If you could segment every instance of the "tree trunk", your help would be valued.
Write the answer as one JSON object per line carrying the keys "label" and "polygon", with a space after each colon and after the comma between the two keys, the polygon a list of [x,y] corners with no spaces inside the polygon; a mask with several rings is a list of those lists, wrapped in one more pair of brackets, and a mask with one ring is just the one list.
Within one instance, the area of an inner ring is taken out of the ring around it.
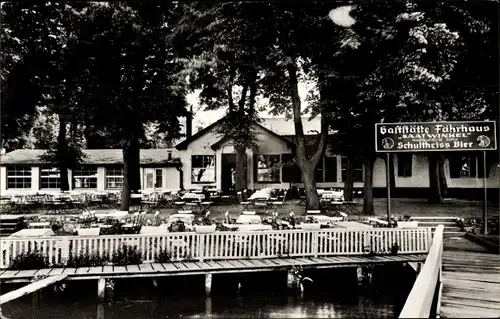
{"label": "tree trunk", "polygon": [[235,192],[241,191],[245,189],[246,189],[246,173],[245,169],[246,159],[246,148],[242,146],[237,146],[236,149],[236,157],[235,180]]}
{"label": "tree trunk", "polygon": [[68,143],[66,135],[67,131],[67,123],[64,115],[59,115],[59,130],[57,140],[57,149],[59,160],[58,159],[59,164],[60,178],[61,183],[60,190],[63,191],[69,191],[68,168],[70,164],[68,162],[69,158],[68,157]]}
{"label": "tree trunk", "polygon": [[375,159],[374,157],[367,157],[364,161],[364,193],[363,214],[374,214],[373,193],[373,171]]}
{"label": "tree trunk", "polygon": [[344,187],[344,199],[347,201],[352,201],[353,199],[353,178],[354,168],[353,161],[354,159],[352,155],[348,155],[347,159],[346,174],[345,182]]}
{"label": "tree trunk", "polygon": [[124,172],[124,179],[122,192],[121,196],[121,200],[120,211],[129,211],[130,205],[130,198],[131,192],[139,191],[140,187],[140,175],[139,168],[140,152],[139,143],[137,137],[133,136],[129,140],[123,150]]}
{"label": "tree trunk", "polygon": [[[315,153],[310,159],[307,158],[305,146],[304,130],[302,120],[301,100],[298,91],[298,87],[297,68],[295,62],[287,66],[290,84],[290,96],[292,103],[295,133],[296,147],[296,161],[301,171],[306,199],[306,205],[307,209],[312,209],[316,210],[320,208],[319,198],[317,192],[316,183],[314,175],[314,169],[319,161],[323,158],[325,152],[328,135],[329,124],[322,110],[320,139],[317,151]],[[322,91],[320,87],[320,96]]]}
{"label": "tree trunk", "polygon": [[428,155],[429,169],[429,186],[428,199],[428,203],[435,204],[439,204],[444,202],[443,199],[441,186],[439,174],[440,169],[439,168],[439,156],[434,154]]}
{"label": "tree trunk", "polygon": [[319,197],[317,191],[316,183],[314,179],[314,168],[309,161],[302,161],[298,164],[301,170],[302,178],[304,186],[304,190],[306,198],[306,209],[313,210],[319,210],[320,206]]}

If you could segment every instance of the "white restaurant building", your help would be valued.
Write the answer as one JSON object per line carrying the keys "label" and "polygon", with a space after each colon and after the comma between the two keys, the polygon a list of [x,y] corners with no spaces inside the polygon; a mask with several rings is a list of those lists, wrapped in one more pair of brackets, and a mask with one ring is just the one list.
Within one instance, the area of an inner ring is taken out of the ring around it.
{"label": "white restaurant building", "polygon": [[[227,191],[232,187],[236,156],[230,139],[222,137],[217,131],[219,121],[193,134],[189,135],[173,149],[141,149],[140,165],[142,190],[146,192],[157,190],[200,189],[205,186]],[[246,183],[248,189],[301,187],[300,176],[296,167],[279,164],[292,159],[294,129],[292,121],[287,121],[283,118],[270,118],[264,120],[257,128],[259,143],[258,149],[247,150],[246,165]],[[57,168],[44,166],[39,157],[45,151],[37,149],[19,149],[3,155],[0,159],[0,194],[18,194],[58,192],[60,185],[60,176]],[[122,151],[117,149],[88,149],[86,159],[82,167],[68,172],[69,184],[72,191],[111,191],[120,190],[123,184],[123,168]],[[476,193],[480,195],[483,185],[481,152],[457,152],[449,155],[445,165],[445,173],[450,196]],[[425,194],[429,185],[427,156],[421,154],[400,153],[393,155],[396,195],[413,197]],[[322,161],[315,171],[316,180],[319,188],[340,188],[344,186],[346,161],[342,156],[328,151]],[[375,195],[379,194],[385,197],[385,163],[383,159],[377,159],[374,166],[374,181]],[[497,197],[500,186],[500,164],[489,161],[487,172],[487,186]],[[364,176],[362,163],[357,163],[354,168],[354,188],[362,188]],[[317,134],[319,130],[319,119],[310,120],[304,119],[304,131],[309,135]]]}

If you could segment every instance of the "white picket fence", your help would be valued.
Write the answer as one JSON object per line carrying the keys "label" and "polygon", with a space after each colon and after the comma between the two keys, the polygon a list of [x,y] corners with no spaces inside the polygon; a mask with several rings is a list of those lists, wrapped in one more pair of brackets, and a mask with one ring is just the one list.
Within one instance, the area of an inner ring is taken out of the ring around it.
{"label": "white picket fence", "polygon": [[193,232],[177,233],[169,233],[162,235],[118,235],[77,237],[79,236],[57,236],[41,238],[11,239],[2,239],[0,243],[1,255],[0,268],[8,268],[16,256],[36,249],[44,255],[52,265],[65,263],[69,257],[87,253],[102,256],[107,253],[111,256],[125,244],[136,247],[142,254],[143,262],[153,262],[162,250],[171,253],[173,261],[188,260],[204,261],[213,260],[278,258],[283,257],[309,257],[347,255],[365,255],[371,251],[378,253],[389,253],[394,244],[399,245],[398,254],[427,253],[431,240],[431,228],[399,229],[344,229],[334,228],[317,230],[292,230],[245,232],[219,232],[204,234],[198,234]]}

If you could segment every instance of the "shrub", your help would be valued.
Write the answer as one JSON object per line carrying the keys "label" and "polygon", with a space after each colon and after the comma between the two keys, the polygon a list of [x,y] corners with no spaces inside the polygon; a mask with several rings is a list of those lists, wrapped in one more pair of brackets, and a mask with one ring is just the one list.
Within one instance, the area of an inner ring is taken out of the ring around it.
{"label": "shrub", "polygon": [[167,249],[160,248],[160,250],[157,256],[155,256],[155,262],[163,263],[164,262],[171,262],[172,260],[172,254],[171,252],[166,250]]}
{"label": "shrub", "polygon": [[97,253],[89,253],[88,247],[83,253],[74,256],[71,252],[67,262],[67,267],[75,267],[73,268],[85,267],[102,266],[106,264],[109,260],[108,254],[104,253],[102,257]]}
{"label": "shrub", "polygon": [[42,253],[36,249],[31,251],[17,255],[13,260],[9,268],[9,269],[14,270],[26,270],[37,269],[48,268],[49,266],[48,258],[44,257]]}
{"label": "shrub", "polygon": [[138,250],[137,246],[131,246],[124,243],[121,248],[114,252],[111,261],[114,265],[123,266],[133,264],[138,264],[142,263],[142,253]]}

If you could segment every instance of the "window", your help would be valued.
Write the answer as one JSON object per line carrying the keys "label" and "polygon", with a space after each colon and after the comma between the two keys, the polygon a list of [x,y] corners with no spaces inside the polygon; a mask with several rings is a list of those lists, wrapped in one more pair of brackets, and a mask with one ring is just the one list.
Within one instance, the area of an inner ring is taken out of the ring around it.
{"label": "window", "polygon": [[192,155],[192,167],[191,178],[193,183],[211,183],[215,182],[215,155]]}
{"label": "window", "polygon": [[412,163],[413,155],[411,154],[405,153],[403,154],[399,154],[397,155],[398,163],[398,176],[401,177],[411,177],[412,175]]}
{"label": "window", "polygon": [[106,169],[106,189],[119,189],[123,188],[124,172],[124,171],[123,167],[111,167]]}
{"label": "window", "polygon": [[97,168],[83,168],[81,169],[74,169],[73,172],[73,188],[97,189]]}
{"label": "window", "polygon": [[324,163],[323,159],[320,159],[317,164],[314,171],[315,179],[316,182],[323,182],[324,180]]}
{"label": "window", "polygon": [[30,189],[31,187],[31,167],[27,166],[12,166],[7,168],[7,188]]}
{"label": "window", "polygon": [[474,155],[458,155],[451,157],[449,162],[450,166],[450,178],[477,177],[477,157]]}
{"label": "window", "polygon": [[333,157],[327,156],[325,158],[324,156],[325,172],[325,182],[337,182],[337,157]]}
{"label": "window", "polygon": [[60,172],[58,168],[43,168],[41,169],[40,180],[40,188],[43,189],[57,189],[61,187],[61,183]]}
{"label": "window", "polygon": [[283,182],[292,183],[296,183],[301,182],[301,173],[300,169],[296,163],[295,164],[294,156],[291,154],[282,154],[282,180]]}
{"label": "window", "polygon": [[[354,160],[353,167],[353,182],[363,182],[363,164],[358,160]],[[342,180],[344,183],[346,179],[347,161],[347,157],[342,157],[341,160],[341,170]]]}
{"label": "window", "polygon": [[257,155],[257,182],[267,182],[280,183],[281,179],[280,172],[281,172],[280,155]]}
{"label": "window", "polygon": [[163,186],[162,170],[160,169],[155,169],[156,173],[155,188],[162,188]]}

